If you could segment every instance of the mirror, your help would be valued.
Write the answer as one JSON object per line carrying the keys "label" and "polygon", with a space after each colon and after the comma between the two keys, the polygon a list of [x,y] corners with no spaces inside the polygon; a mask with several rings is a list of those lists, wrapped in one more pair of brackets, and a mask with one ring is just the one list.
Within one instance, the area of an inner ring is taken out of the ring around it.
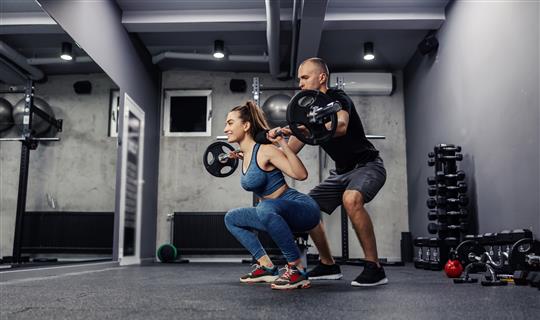
{"label": "mirror", "polygon": [[[38,25],[22,24],[0,28],[0,153],[1,165],[0,186],[1,192],[0,220],[0,270],[18,266],[46,266],[85,261],[105,261],[112,260],[114,223],[117,154],[118,87],[73,39],[55,24]],[[35,1],[7,1],[3,6],[3,16],[28,14],[48,16]],[[29,105],[25,98],[33,92],[32,117],[26,110]],[[39,110],[51,117],[46,121]]]}

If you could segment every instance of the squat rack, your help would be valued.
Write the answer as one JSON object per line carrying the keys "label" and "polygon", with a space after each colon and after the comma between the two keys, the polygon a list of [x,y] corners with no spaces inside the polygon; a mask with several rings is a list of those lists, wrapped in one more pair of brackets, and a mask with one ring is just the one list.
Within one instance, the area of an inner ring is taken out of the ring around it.
{"label": "squat rack", "polygon": [[21,151],[18,192],[16,214],[15,229],[13,247],[12,263],[19,264],[22,262],[21,255],[21,250],[24,218],[26,210],[26,205],[30,156],[30,151],[36,149],[40,141],[59,141],[61,138],[45,138],[35,137],[32,131],[32,120],[34,113],[55,128],[58,132],[62,132],[63,120],[55,118],[34,105],[34,85],[33,80],[27,79],[25,90],[2,91],[1,93],[24,93],[25,106],[23,115],[22,132],[21,137],[11,138],[0,138],[0,141],[21,141]]}

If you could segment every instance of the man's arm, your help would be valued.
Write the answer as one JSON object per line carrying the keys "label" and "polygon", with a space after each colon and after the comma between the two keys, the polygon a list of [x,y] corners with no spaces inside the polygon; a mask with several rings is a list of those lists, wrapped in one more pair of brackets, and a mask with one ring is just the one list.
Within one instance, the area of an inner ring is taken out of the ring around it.
{"label": "man's arm", "polygon": [[348,112],[344,110],[340,110],[337,114],[337,124],[336,131],[334,135],[334,137],[338,137],[343,136],[346,134],[348,126],[349,120],[349,114]]}
{"label": "man's arm", "polygon": [[304,146],[305,144],[297,138],[296,137],[291,135],[289,138],[288,143],[289,148],[295,153],[297,154]]}

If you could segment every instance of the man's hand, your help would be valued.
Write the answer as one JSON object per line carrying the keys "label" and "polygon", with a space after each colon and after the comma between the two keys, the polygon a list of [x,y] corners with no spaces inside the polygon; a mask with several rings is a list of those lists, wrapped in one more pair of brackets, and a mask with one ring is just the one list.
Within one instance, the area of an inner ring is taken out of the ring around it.
{"label": "man's hand", "polygon": [[275,140],[278,136],[285,137],[292,135],[292,131],[290,130],[288,126],[284,127],[277,127],[272,129],[268,131],[267,135],[267,139],[273,142],[273,138]]}

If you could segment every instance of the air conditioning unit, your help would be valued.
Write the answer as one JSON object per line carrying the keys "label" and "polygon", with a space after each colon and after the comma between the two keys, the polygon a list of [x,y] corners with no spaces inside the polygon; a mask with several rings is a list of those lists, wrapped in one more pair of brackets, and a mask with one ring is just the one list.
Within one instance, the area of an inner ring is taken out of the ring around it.
{"label": "air conditioning unit", "polygon": [[332,73],[330,76],[330,86],[340,88],[350,95],[391,95],[393,91],[393,80],[392,73]]}

